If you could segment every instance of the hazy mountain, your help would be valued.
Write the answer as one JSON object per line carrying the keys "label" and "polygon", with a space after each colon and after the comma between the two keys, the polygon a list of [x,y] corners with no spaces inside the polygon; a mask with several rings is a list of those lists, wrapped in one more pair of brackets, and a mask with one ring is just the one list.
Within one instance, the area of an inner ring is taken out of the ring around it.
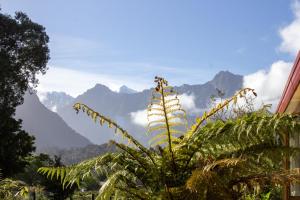
{"label": "hazy mountain", "polygon": [[[91,119],[82,113],[76,115],[72,107],[73,102],[81,102],[87,104],[92,108],[114,120],[145,144],[149,141],[150,136],[146,136],[146,128],[133,122],[132,117],[132,113],[135,112],[145,110],[150,99],[151,91],[150,89],[139,92],[129,94],[127,93],[120,93],[112,91],[107,87],[98,83],[97,85],[76,98],[72,103],[58,110],[58,114],[73,128],[88,138],[94,143],[99,144],[105,143],[111,139],[119,139],[119,137],[114,134],[114,131],[106,127],[99,127],[99,123],[93,123]],[[203,110],[207,107],[211,95],[217,95],[216,87],[225,93],[225,97],[231,96],[236,91],[242,87],[242,76],[233,74],[227,71],[221,71],[210,81],[203,84],[195,85],[183,85],[175,88],[180,94],[184,94],[193,101],[195,108],[192,108],[189,112],[189,119],[193,119],[196,115],[200,115]],[[141,115],[136,115],[136,120],[140,120],[139,117]]]}
{"label": "hazy mountain", "polygon": [[138,92],[132,89],[127,87],[127,86],[124,85],[120,87],[119,92],[120,93],[122,93],[129,94],[135,93]]}
{"label": "hazy mountain", "polygon": [[42,103],[50,110],[56,113],[57,109],[60,109],[65,106],[70,104],[74,99],[73,97],[63,92],[57,92],[53,91],[55,92],[48,92],[40,94],[39,93],[39,98]]}
{"label": "hazy mountain", "polygon": [[88,139],[74,131],[73,129],[69,127],[59,115],[47,109],[38,99],[37,95],[33,94],[26,93],[23,104],[17,107],[16,118],[19,118],[23,120],[23,128],[29,133],[35,136],[36,140],[35,140],[38,152],[45,148],[55,147],[57,148],[61,148],[82,147],[91,144],[91,143]]}

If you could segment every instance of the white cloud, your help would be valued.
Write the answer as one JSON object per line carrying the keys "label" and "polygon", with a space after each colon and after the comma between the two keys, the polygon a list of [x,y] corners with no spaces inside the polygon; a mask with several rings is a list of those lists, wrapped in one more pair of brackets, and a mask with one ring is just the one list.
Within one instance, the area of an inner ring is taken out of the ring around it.
{"label": "white cloud", "polygon": [[261,70],[260,70],[255,73],[247,75],[244,77],[243,84],[244,87],[249,87],[255,89],[255,90],[258,95],[257,99],[256,100],[256,106],[260,106],[263,104],[261,103],[268,104],[272,104],[272,110],[276,109],[276,107],[284,89],[287,80],[291,70],[292,64],[292,63],[282,61],[278,61],[274,63],[271,66],[269,71]]}
{"label": "white cloud", "polygon": [[37,91],[37,95],[38,95],[40,101],[43,102],[47,100],[47,96],[46,92],[41,91]]}
{"label": "white cloud", "polygon": [[289,54],[296,55],[300,49],[300,1],[296,0],[295,0],[292,6],[294,15],[295,17],[294,21],[285,27],[281,28],[279,31],[280,37],[281,35],[282,41],[280,47],[279,47],[281,51],[291,53]]}
{"label": "white cloud", "polygon": [[139,110],[135,112],[131,112],[130,115],[132,122],[137,125],[145,127],[148,125],[147,113],[147,109],[143,110]]}
{"label": "white cloud", "polygon": [[125,84],[130,87],[136,90],[140,90],[148,86],[145,82],[139,80],[139,84],[136,84],[135,80],[130,77],[120,77],[116,75],[107,75],[92,73],[76,70],[51,66],[50,67],[46,74],[38,77],[40,82],[40,83],[37,89],[40,95],[44,92],[51,91],[63,91],[75,97],[76,96],[95,86],[95,84],[99,83],[108,86],[111,90],[118,91],[119,87]]}
{"label": "white cloud", "polygon": [[189,113],[195,113],[199,112],[200,109],[196,107],[195,101],[195,97],[194,94],[191,94],[189,95],[185,93],[184,93],[180,95],[178,95],[178,97],[179,99],[183,109],[187,111]]}
{"label": "white cloud", "polygon": [[51,111],[56,112],[57,112],[57,106],[53,106],[51,109]]}

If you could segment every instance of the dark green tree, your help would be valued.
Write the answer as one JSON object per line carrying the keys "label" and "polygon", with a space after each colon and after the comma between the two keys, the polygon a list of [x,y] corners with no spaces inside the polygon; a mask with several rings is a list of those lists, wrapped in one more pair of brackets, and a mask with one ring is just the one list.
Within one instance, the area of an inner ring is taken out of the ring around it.
{"label": "dark green tree", "polygon": [[0,76],[0,93],[1,97],[0,101],[1,109],[8,108],[13,109],[8,111],[12,111],[18,105],[22,104],[24,92],[28,91],[29,85],[36,88],[38,81],[36,74],[40,73],[44,74],[47,68],[46,65],[49,59],[49,50],[47,44],[49,40],[44,27],[31,21],[25,13],[17,12],[14,19],[13,17],[0,13],[0,61],[1,65]]}
{"label": "dark green tree", "polygon": [[17,12],[14,18],[8,15],[4,14],[0,12],[0,168],[2,168],[3,177],[8,177],[22,169],[25,165],[24,157],[29,155],[34,149],[33,143],[34,139],[21,129],[21,120],[15,120],[14,117],[16,106],[17,106],[23,103],[23,97],[26,91],[32,91],[37,86],[38,82],[36,75],[39,73],[45,74],[47,68],[46,65],[49,59],[49,50],[47,44],[49,40],[44,27],[31,21],[25,13]]}
{"label": "dark green tree", "polygon": [[16,120],[11,117],[3,119],[5,120],[5,126],[2,126],[0,130],[0,169],[2,169],[3,177],[12,176],[16,172],[22,171],[27,162],[23,159],[30,154],[29,153],[35,150],[34,143],[34,137],[29,135],[25,131],[21,130],[21,122]]}

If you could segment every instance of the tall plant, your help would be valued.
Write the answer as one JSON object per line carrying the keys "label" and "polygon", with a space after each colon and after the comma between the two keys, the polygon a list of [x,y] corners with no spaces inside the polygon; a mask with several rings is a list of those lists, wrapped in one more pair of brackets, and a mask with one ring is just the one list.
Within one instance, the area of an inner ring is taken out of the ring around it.
{"label": "tall plant", "polygon": [[250,194],[267,184],[282,185],[292,182],[299,182],[300,174],[298,169],[286,170],[281,168],[279,164],[286,157],[291,157],[299,153],[299,148],[282,146],[285,134],[296,135],[300,127],[298,116],[283,114],[273,114],[263,111],[248,113],[233,119],[211,121],[211,118],[217,113],[237,103],[238,99],[250,93],[256,95],[253,89],[247,88],[240,90],[231,98],[220,103],[197,119],[191,127],[186,127],[185,112],[181,107],[176,93],[164,78],[156,77],[154,82],[157,84],[152,96],[152,101],[148,108],[149,128],[150,132],[155,132],[153,142],[155,148],[150,149],[144,146],[115,122],[82,103],[75,103],[74,108],[77,112],[82,111],[102,126],[106,124],[128,140],[128,145],[111,140],[121,151],[113,153],[108,153],[72,166],[56,168],[46,167],[40,168],[38,172],[46,174],[51,178],[58,178],[63,182],[65,187],[80,183],[84,179],[101,173],[107,176],[106,182],[101,186],[97,199],[229,199],[242,199],[246,194]]}

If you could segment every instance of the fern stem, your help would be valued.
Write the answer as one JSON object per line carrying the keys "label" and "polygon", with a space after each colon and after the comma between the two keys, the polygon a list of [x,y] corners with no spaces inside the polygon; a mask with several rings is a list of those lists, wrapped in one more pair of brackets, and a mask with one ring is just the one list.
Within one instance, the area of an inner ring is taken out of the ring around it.
{"label": "fern stem", "polygon": [[161,87],[162,101],[163,109],[166,125],[167,132],[168,136],[169,150],[170,154],[171,152],[172,159],[174,170],[174,171],[178,171],[175,169],[177,168],[176,165],[174,155],[172,148],[171,133],[170,129],[169,122],[167,114],[166,106],[165,101],[164,90],[163,83],[161,83]]}
{"label": "fern stem", "polygon": [[147,169],[139,158],[129,151],[127,150],[125,146],[114,141],[111,141],[111,143],[112,143],[127,153],[140,164],[143,169],[147,171]]}
{"label": "fern stem", "polygon": [[166,183],[165,185],[165,189],[167,193],[170,200],[173,200],[173,198],[168,186],[167,185]]}

